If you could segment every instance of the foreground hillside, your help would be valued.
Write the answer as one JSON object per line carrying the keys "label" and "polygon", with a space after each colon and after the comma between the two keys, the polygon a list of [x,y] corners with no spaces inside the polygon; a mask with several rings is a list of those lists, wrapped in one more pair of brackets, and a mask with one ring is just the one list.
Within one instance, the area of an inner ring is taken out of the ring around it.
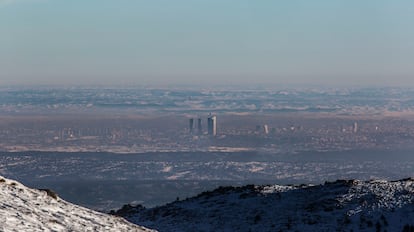
{"label": "foreground hillside", "polygon": [[137,226],[128,222],[123,219],[94,211],[69,203],[61,199],[52,192],[48,190],[37,190],[28,188],[17,182],[0,177],[0,231],[94,231],[152,231],[145,228]]}
{"label": "foreground hillside", "polygon": [[342,180],[315,186],[306,185],[298,186],[262,186],[222,187],[210,192],[205,192],[195,197],[181,201],[177,201],[164,206],[148,209],[141,206],[126,206],[114,213],[124,217],[129,221],[163,231],[414,231],[414,179],[405,179],[398,181],[368,181]]}

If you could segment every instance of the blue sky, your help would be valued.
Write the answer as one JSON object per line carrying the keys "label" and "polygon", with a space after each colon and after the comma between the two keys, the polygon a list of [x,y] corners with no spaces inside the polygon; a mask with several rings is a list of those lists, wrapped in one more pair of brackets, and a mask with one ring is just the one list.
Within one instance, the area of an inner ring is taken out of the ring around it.
{"label": "blue sky", "polygon": [[0,0],[0,85],[22,84],[79,85],[202,84],[272,84],[361,85],[368,86],[387,85],[414,86],[414,1],[406,0],[345,0],[341,1],[335,0],[289,0],[284,1],[268,0],[252,1],[240,0],[46,0]]}

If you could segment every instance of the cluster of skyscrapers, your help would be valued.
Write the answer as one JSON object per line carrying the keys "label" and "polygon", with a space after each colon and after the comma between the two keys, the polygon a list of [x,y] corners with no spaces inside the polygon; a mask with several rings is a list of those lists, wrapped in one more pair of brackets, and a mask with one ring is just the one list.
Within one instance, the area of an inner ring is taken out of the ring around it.
{"label": "cluster of skyscrapers", "polygon": [[[216,136],[217,134],[217,117],[214,115],[212,115],[210,114],[207,119],[207,133],[212,136]],[[190,118],[189,121],[189,130],[191,134],[195,134],[195,130],[197,130],[197,134],[201,135],[202,133],[203,135],[202,124],[202,119],[198,117],[196,122],[194,118]]]}

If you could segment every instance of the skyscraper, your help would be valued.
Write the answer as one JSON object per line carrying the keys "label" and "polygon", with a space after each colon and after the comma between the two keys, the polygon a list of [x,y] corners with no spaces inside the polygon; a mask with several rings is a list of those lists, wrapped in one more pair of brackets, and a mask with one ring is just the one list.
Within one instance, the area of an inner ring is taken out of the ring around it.
{"label": "skyscraper", "polygon": [[269,134],[269,129],[267,124],[266,124],[263,126],[264,134],[267,134],[265,135]]}
{"label": "skyscraper", "polygon": [[202,133],[202,119],[200,118],[198,118],[197,123],[198,134],[201,135]]}
{"label": "skyscraper", "polygon": [[216,136],[217,132],[217,117],[215,116],[210,115],[208,118],[207,124],[208,128],[208,134],[212,136]]}
{"label": "skyscraper", "polygon": [[191,118],[189,120],[189,132],[192,133],[193,133],[194,125],[194,120],[195,119]]}

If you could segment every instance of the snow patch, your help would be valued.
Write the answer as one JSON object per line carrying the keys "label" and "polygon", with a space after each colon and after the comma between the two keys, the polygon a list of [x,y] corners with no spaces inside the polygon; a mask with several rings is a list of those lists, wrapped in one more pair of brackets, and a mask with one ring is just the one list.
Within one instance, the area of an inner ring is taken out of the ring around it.
{"label": "snow patch", "polygon": [[69,203],[61,199],[49,190],[40,190],[28,188],[18,182],[4,178],[0,176],[0,222],[0,231],[122,231],[134,231],[139,232],[144,231],[148,232],[153,231],[130,223],[121,218],[101,213]]}

